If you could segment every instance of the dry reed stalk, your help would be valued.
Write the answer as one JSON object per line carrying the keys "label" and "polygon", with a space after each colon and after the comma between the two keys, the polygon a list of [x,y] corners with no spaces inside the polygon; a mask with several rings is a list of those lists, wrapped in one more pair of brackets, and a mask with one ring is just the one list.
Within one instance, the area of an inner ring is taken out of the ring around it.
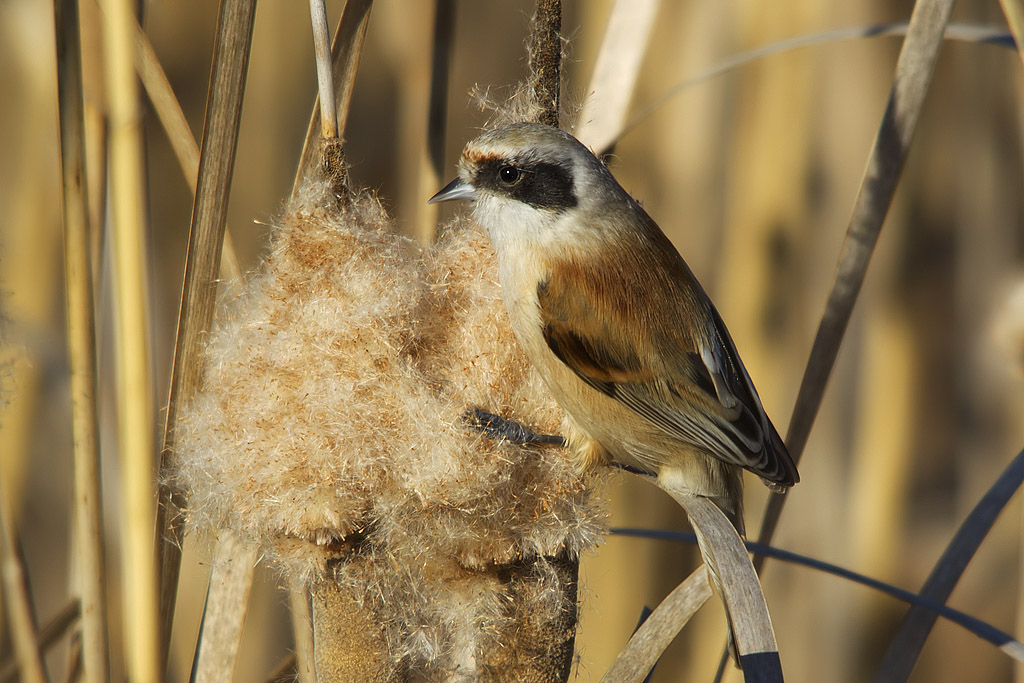
{"label": "dry reed stalk", "polygon": [[[137,50],[136,63],[139,76],[173,150],[194,198],[197,190],[200,156],[200,150],[178,101],[152,47],[142,27],[136,23]],[[220,269],[220,276],[225,279],[238,279],[241,274],[229,227],[225,226]]]}
{"label": "dry reed stalk", "polygon": [[90,252],[92,261],[93,287],[94,292],[99,291],[106,202],[107,176],[107,136],[106,105],[102,31],[102,14],[97,0],[79,3],[79,22],[82,62],[85,152],[88,199],[88,224],[90,228]]}
{"label": "dry reed stalk", "polygon": [[1024,2],[1021,0],[1000,0],[1000,4],[1015,41],[1018,53],[1024,64]]}
{"label": "dry reed stalk", "polygon": [[[219,268],[233,168],[236,155],[256,8],[256,0],[225,0],[220,3],[197,189],[189,231],[177,332],[161,459],[162,472],[175,467],[176,423],[181,404],[194,395],[203,378],[203,344],[213,316],[217,287],[216,274]],[[197,661],[213,679],[234,661],[245,618],[255,561],[241,562],[210,575],[210,595],[246,596],[235,612],[224,615],[204,610],[202,635],[197,646]],[[166,483],[161,484],[158,529],[159,556],[161,560],[161,624],[163,628],[165,664],[169,645],[180,566],[184,503]],[[225,561],[236,552],[245,560],[248,547],[225,533],[217,539],[215,555]],[[206,664],[200,662],[200,653],[206,651]],[[207,619],[213,620],[213,627],[206,630]],[[234,622],[224,623],[225,616],[234,617]]]}
{"label": "dry reed stalk", "polygon": [[292,623],[295,645],[295,660],[293,664],[299,683],[316,683],[316,672],[314,667],[315,655],[309,592],[305,584],[299,577],[293,575],[288,577],[288,595],[292,618]]}
{"label": "dry reed stalk", "polygon": [[209,585],[193,668],[192,680],[196,683],[218,683],[232,680],[249,599],[257,557],[258,546],[242,538],[231,530],[223,529],[219,533],[212,563]]}
{"label": "dry reed stalk", "polygon": [[[63,607],[52,619],[39,629],[38,636],[40,651],[44,654],[61,639],[66,635],[69,630],[79,622],[80,613],[78,600],[73,600]],[[19,679],[19,663],[16,655],[0,663],[0,683],[16,683]]]}
{"label": "dry reed stalk", "polygon": [[[840,254],[837,273],[817,332],[797,398],[786,439],[786,443],[795,461],[799,462],[815,419],[855,303],[866,274],[867,267],[902,171],[938,56],[944,30],[952,10],[953,0],[918,0],[915,5],[908,30],[898,58],[890,98],[871,152]],[[773,535],[787,497],[783,494],[770,499],[757,540],[767,545]],[[760,569],[764,559],[755,557],[755,567]]]}
{"label": "dry reed stalk", "polygon": [[332,76],[330,49],[330,41],[326,8],[323,0],[310,0],[310,10],[319,96],[318,102],[321,114],[321,138],[326,139],[333,139],[338,137],[338,126]]}
{"label": "dry reed stalk", "polygon": [[601,683],[628,683],[645,681],[660,657],[691,618],[713,595],[706,565],[701,565],[666,597],[638,628],[601,679]]}
{"label": "dry reed stalk", "polygon": [[[1024,451],[1020,451],[978,503],[960,527],[936,564],[919,593],[930,600],[944,604],[994,523],[1011,498],[1024,482]],[[875,680],[879,683],[897,683],[908,680],[920,653],[937,618],[936,613],[914,605],[909,609],[882,662]]]}
{"label": "dry reed stalk", "polygon": [[[198,176],[198,185],[193,208],[166,418],[161,453],[161,472],[175,467],[176,423],[181,405],[193,396],[202,379],[202,351],[215,306],[217,280],[224,234],[255,15],[256,0],[223,0],[220,6]],[[163,655],[166,662],[180,568],[183,527],[182,511],[184,504],[179,493],[163,482],[160,487],[157,525],[161,576],[160,622],[165,644]],[[254,563],[247,563],[242,570],[225,574],[224,581],[235,585],[211,585],[210,592],[229,591],[241,593],[246,582],[251,583]],[[198,645],[217,652],[231,648],[230,644],[218,640]],[[220,630],[213,629],[211,637],[231,639]],[[217,552],[231,551],[230,546]]]}
{"label": "dry reed stalk", "polygon": [[624,125],[660,2],[656,0],[617,0],[612,9],[586,94],[586,100],[573,134],[592,149],[605,150],[613,146],[615,138]]}
{"label": "dry reed stalk", "polygon": [[111,221],[114,244],[114,279],[117,295],[116,334],[119,448],[121,461],[122,545],[127,666],[130,679],[139,683],[156,683],[163,679],[161,666],[157,571],[153,556],[154,482],[152,427],[154,418],[147,307],[148,285],[145,262],[146,249],[141,116],[138,87],[134,67],[134,4],[128,0],[109,0],[103,5],[105,50],[110,129],[110,171]]}
{"label": "dry reed stalk", "polygon": [[[372,0],[347,0],[332,43],[332,79],[335,84],[337,127],[339,140],[344,138],[352,93],[366,32]],[[348,193],[347,182],[343,168],[340,144],[334,152],[325,150],[319,124],[319,102],[313,110],[297,168],[291,194],[294,198],[303,181],[324,171],[335,183],[339,194]]]}
{"label": "dry reed stalk", "polygon": [[81,606],[83,679],[88,683],[102,683],[108,679],[106,586],[96,389],[96,342],[86,182],[83,98],[79,25],[76,0],[60,0],[54,4],[58,71],[58,92],[63,193],[67,325],[75,475],[74,515],[78,554],[76,562]]}
{"label": "dry reed stalk", "polygon": [[[18,664],[20,679],[23,683],[44,683],[48,680],[42,661],[42,656],[27,578],[24,560],[9,507],[10,496],[0,494],[0,580],[6,600],[7,620]],[[0,491],[4,491],[2,478],[0,478]]]}

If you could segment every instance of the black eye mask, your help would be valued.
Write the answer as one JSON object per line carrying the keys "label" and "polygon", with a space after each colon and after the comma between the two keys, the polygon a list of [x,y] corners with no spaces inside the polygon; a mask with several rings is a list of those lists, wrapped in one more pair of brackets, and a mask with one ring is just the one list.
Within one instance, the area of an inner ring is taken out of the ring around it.
{"label": "black eye mask", "polygon": [[487,189],[499,194],[503,194],[532,206],[560,211],[577,206],[578,201],[573,189],[573,177],[562,165],[553,163],[529,161],[523,162],[496,160],[485,161],[479,168],[473,181],[474,186]]}

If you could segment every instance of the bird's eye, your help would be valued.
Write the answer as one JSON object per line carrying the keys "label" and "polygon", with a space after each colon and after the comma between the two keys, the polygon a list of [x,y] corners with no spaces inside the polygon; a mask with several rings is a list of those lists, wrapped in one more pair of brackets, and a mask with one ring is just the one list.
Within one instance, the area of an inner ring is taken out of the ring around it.
{"label": "bird's eye", "polygon": [[498,172],[498,178],[503,184],[510,187],[516,185],[523,177],[522,171],[514,166],[507,165],[501,167]]}

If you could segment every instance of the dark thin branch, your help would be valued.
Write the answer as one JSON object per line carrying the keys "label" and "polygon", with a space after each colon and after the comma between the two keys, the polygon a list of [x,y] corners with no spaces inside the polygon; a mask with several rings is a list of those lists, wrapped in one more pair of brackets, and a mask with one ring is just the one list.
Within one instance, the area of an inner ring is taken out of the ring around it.
{"label": "dark thin branch", "polygon": [[[931,79],[954,0],[918,0],[898,60],[888,104],[876,137],[840,254],[838,270],[810,355],[795,405],[786,440],[786,444],[795,461],[799,462],[820,407],[824,392],[867,270],[868,264],[896,189]],[[786,499],[784,494],[771,497],[758,537],[760,543],[770,544]],[[762,559],[754,564],[760,571]]]}
{"label": "dark thin branch", "polygon": [[[1006,505],[1024,481],[1024,450],[1022,450],[982,498],[961,526],[934,567],[920,592],[921,596],[931,601],[944,605],[983,540]],[[908,679],[937,618],[936,611],[915,604],[908,611],[883,660],[876,680],[880,683],[898,683]]]}
{"label": "dark thin branch", "polygon": [[[805,567],[841,578],[877,590],[901,601],[930,612],[962,627],[978,637],[1000,648],[1016,659],[1024,661],[1024,644],[992,625],[973,616],[913,592],[831,563],[794,552],[746,540],[746,549],[756,556],[763,556]],[[696,544],[696,535],[691,532],[626,528],[611,528],[610,533],[620,536]]]}

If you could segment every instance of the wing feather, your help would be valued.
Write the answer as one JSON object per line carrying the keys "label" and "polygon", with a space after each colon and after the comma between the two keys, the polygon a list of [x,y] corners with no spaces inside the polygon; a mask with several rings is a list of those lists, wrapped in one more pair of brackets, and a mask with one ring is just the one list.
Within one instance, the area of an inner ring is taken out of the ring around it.
{"label": "wing feather", "polygon": [[[690,338],[679,331],[693,328],[683,320],[674,320],[673,330],[659,330],[652,320],[673,320],[673,311],[646,312],[635,310],[637,296],[655,306],[671,301],[678,303],[679,292],[657,292],[658,282],[637,283],[637,290],[631,293],[623,272],[603,274],[603,280],[587,277],[577,270],[570,278],[556,268],[537,289],[544,338],[551,351],[586,384],[618,401],[682,443],[696,447],[728,463],[748,469],[775,485],[789,486],[797,481],[796,468],[766,414],[722,320],[693,278],[692,314],[707,322]],[[613,283],[626,289],[618,301],[608,293]],[[679,258],[682,269],[678,276],[694,278]]]}

